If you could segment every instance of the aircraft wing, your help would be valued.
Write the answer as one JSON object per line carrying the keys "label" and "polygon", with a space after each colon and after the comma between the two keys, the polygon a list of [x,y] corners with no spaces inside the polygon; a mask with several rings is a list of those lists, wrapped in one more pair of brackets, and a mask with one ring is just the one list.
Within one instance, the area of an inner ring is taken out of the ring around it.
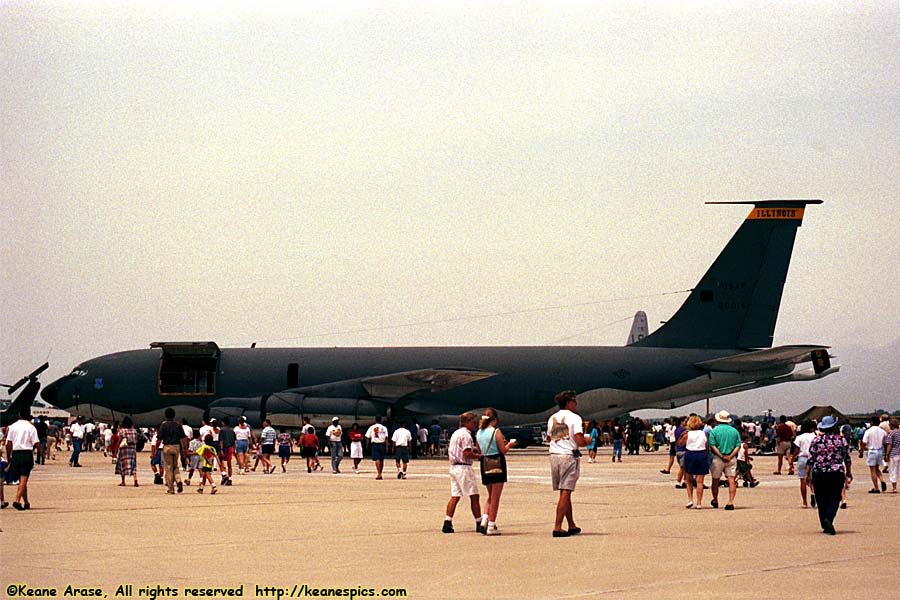
{"label": "aircraft wing", "polygon": [[442,392],[470,383],[495,376],[497,373],[473,369],[461,368],[429,368],[363,378],[359,381],[372,397],[388,399],[399,399],[419,391]]}
{"label": "aircraft wing", "polygon": [[704,370],[715,372],[742,373],[760,371],[812,361],[828,359],[827,346],[811,345],[787,345],[695,363],[695,366]]}

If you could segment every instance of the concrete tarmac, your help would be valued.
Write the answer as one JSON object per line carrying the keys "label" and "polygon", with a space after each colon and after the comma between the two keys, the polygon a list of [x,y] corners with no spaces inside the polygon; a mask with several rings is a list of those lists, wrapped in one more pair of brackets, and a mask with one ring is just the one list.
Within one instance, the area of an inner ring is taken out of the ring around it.
{"label": "concrete tarmac", "polygon": [[[189,597],[184,588],[231,587],[243,597],[276,597],[279,589],[295,597],[313,597],[324,588],[340,589],[344,593],[374,590],[375,597],[536,599],[611,598],[900,598],[897,575],[900,562],[900,494],[867,494],[871,486],[865,462],[856,459],[848,507],[837,515],[835,537],[821,533],[815,509],[802,509],[797,477],[772,475],[775,457],[755,457],[754,474],[763,482],[756,489],[738,488],[735,512],[711,509],[707,490],[702,510],[685,510],[686,492],[674,488],[674,475],[659,474],[668,459],[664,452],[626,456],[623,463],[612,463],[605,447],[594,465],[582,459],[582,476],[574,495],[574,517],[584,533],[574,538],[550,537],[557,495],[551,488],[546,448],[529,448],[509,454],[510,480],[503,491],[498,523],[502,536],[477,535],[467,501],[461,501],[454,520],[455,534],[440,533],[449,491],[446,459],[412,460],[407,480],[397,480],[393,461],[387,461],[384,481],[375,481],[373,463],[366,458],[361,475],[352,473],[352,461],[345,457],[340,475],[331,474],[327,455],[321,460],[327,471],[308,474],[299,455],[292,458],[287,473],[236,475],[233,487],[220,487],[218,495],[196,494],[196,481],[180,495],[166,495],[164,486],[152,485],[148,451],[139,455],[140,488],[118,487],[112,464],[99,453],[83,453],[83,469],[68,468],[65,454],[34,471],[30,480],[31,511],[0,511],[0,568],[3,597],[27,597],[28,593],[56,591],[56,597],[75,597],[75,588],[99,588],[106,598]],[[15,488],[6,486],[6,501],[12,501]],[[404,589],[405,596],[390,595],[392,589]],[[168,587],[174,594],[155,593]]]}

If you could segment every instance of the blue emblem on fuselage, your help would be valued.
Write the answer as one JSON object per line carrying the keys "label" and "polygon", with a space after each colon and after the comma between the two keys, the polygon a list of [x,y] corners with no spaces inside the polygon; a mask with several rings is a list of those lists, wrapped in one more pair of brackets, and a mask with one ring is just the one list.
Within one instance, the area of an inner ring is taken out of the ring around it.
{"label": "blue emblem on fuselage", "polygon": [[102,389],[103,387],[103,378],[96,378],[94,384],[94,388],[98,390]]}

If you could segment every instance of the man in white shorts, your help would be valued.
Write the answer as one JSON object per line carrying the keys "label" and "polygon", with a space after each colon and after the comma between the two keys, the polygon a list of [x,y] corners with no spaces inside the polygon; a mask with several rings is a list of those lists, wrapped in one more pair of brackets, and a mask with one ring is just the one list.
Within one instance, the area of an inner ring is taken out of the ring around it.
{"label": "man in white shorts", "polygon": [[468,496],[470,500],[472,513],[475,520],[476,532],[482,533],[480,499],[475,472],[472,466],[474,459],[482,457],[480,450],[473,442],[472,433],[476,428],[476,418],[474,414],[467,412],[459,416],[459,427],[450,438],[448,445],[448,454],[450,465],[450,472],[451,496],[446,509],[446,514],[442,529],[442,533],[454,533],[452,521],[456,508],[462,496]]}
{"label": "man in white shorts", "polygon": [[[579,447],[583,447],[590,443],[591,437],[583,434],[583,419],[573,411],[577,408],[576,391],[564,391],[556,395],[555,400],[560,410],[550,417],[547,430],[550,441],[549,448],[553,489],[559,492],[554,528],[552,532],[552,537],[566,537],[579,534],[582,530],[574,524],[571,496],[580,475],[580,454]],[[568,530],[561,529],[564,518],[568,524]]]}
{"label": "man in white shorts", "polygon": [[870,470],[870,476],[874,487],[868,493],[877,494],[886,491],[887,487],[882,474],[882,465],[884,454],[883,447],[886,434],[883,429],[879,426],[880,420],[878,416],[873,416],[870,427],[866,430],[862,439],[866,452],[866,463]]}

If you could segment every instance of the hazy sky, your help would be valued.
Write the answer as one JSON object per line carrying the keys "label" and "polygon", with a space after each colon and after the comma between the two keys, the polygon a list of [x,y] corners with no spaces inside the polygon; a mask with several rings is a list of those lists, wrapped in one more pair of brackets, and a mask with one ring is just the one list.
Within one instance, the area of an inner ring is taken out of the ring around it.
{"label": "hazy sky", "polygon": [[705,201],[820,197],[826,204],[810,207],[798,235],[775,342],[828,344],[845,370],[825,380],[736,395],[717,404],[742,413],[767,408],[802,411],[814,399],[852,410],[900,407],[900,235],[900,9],[895,2],[727,3],[461,2],[330,3],[4,2],[0,6],[0,92],[2,160],[0,379],[9,383],[50,357],[46,383],[89,357],[159,341],[210,340],[226,345],[441,345],[624,344],[633,312],[647,310],[652,327],[671,316],[700,277],[748,212],[748,207],[704,206]]}

